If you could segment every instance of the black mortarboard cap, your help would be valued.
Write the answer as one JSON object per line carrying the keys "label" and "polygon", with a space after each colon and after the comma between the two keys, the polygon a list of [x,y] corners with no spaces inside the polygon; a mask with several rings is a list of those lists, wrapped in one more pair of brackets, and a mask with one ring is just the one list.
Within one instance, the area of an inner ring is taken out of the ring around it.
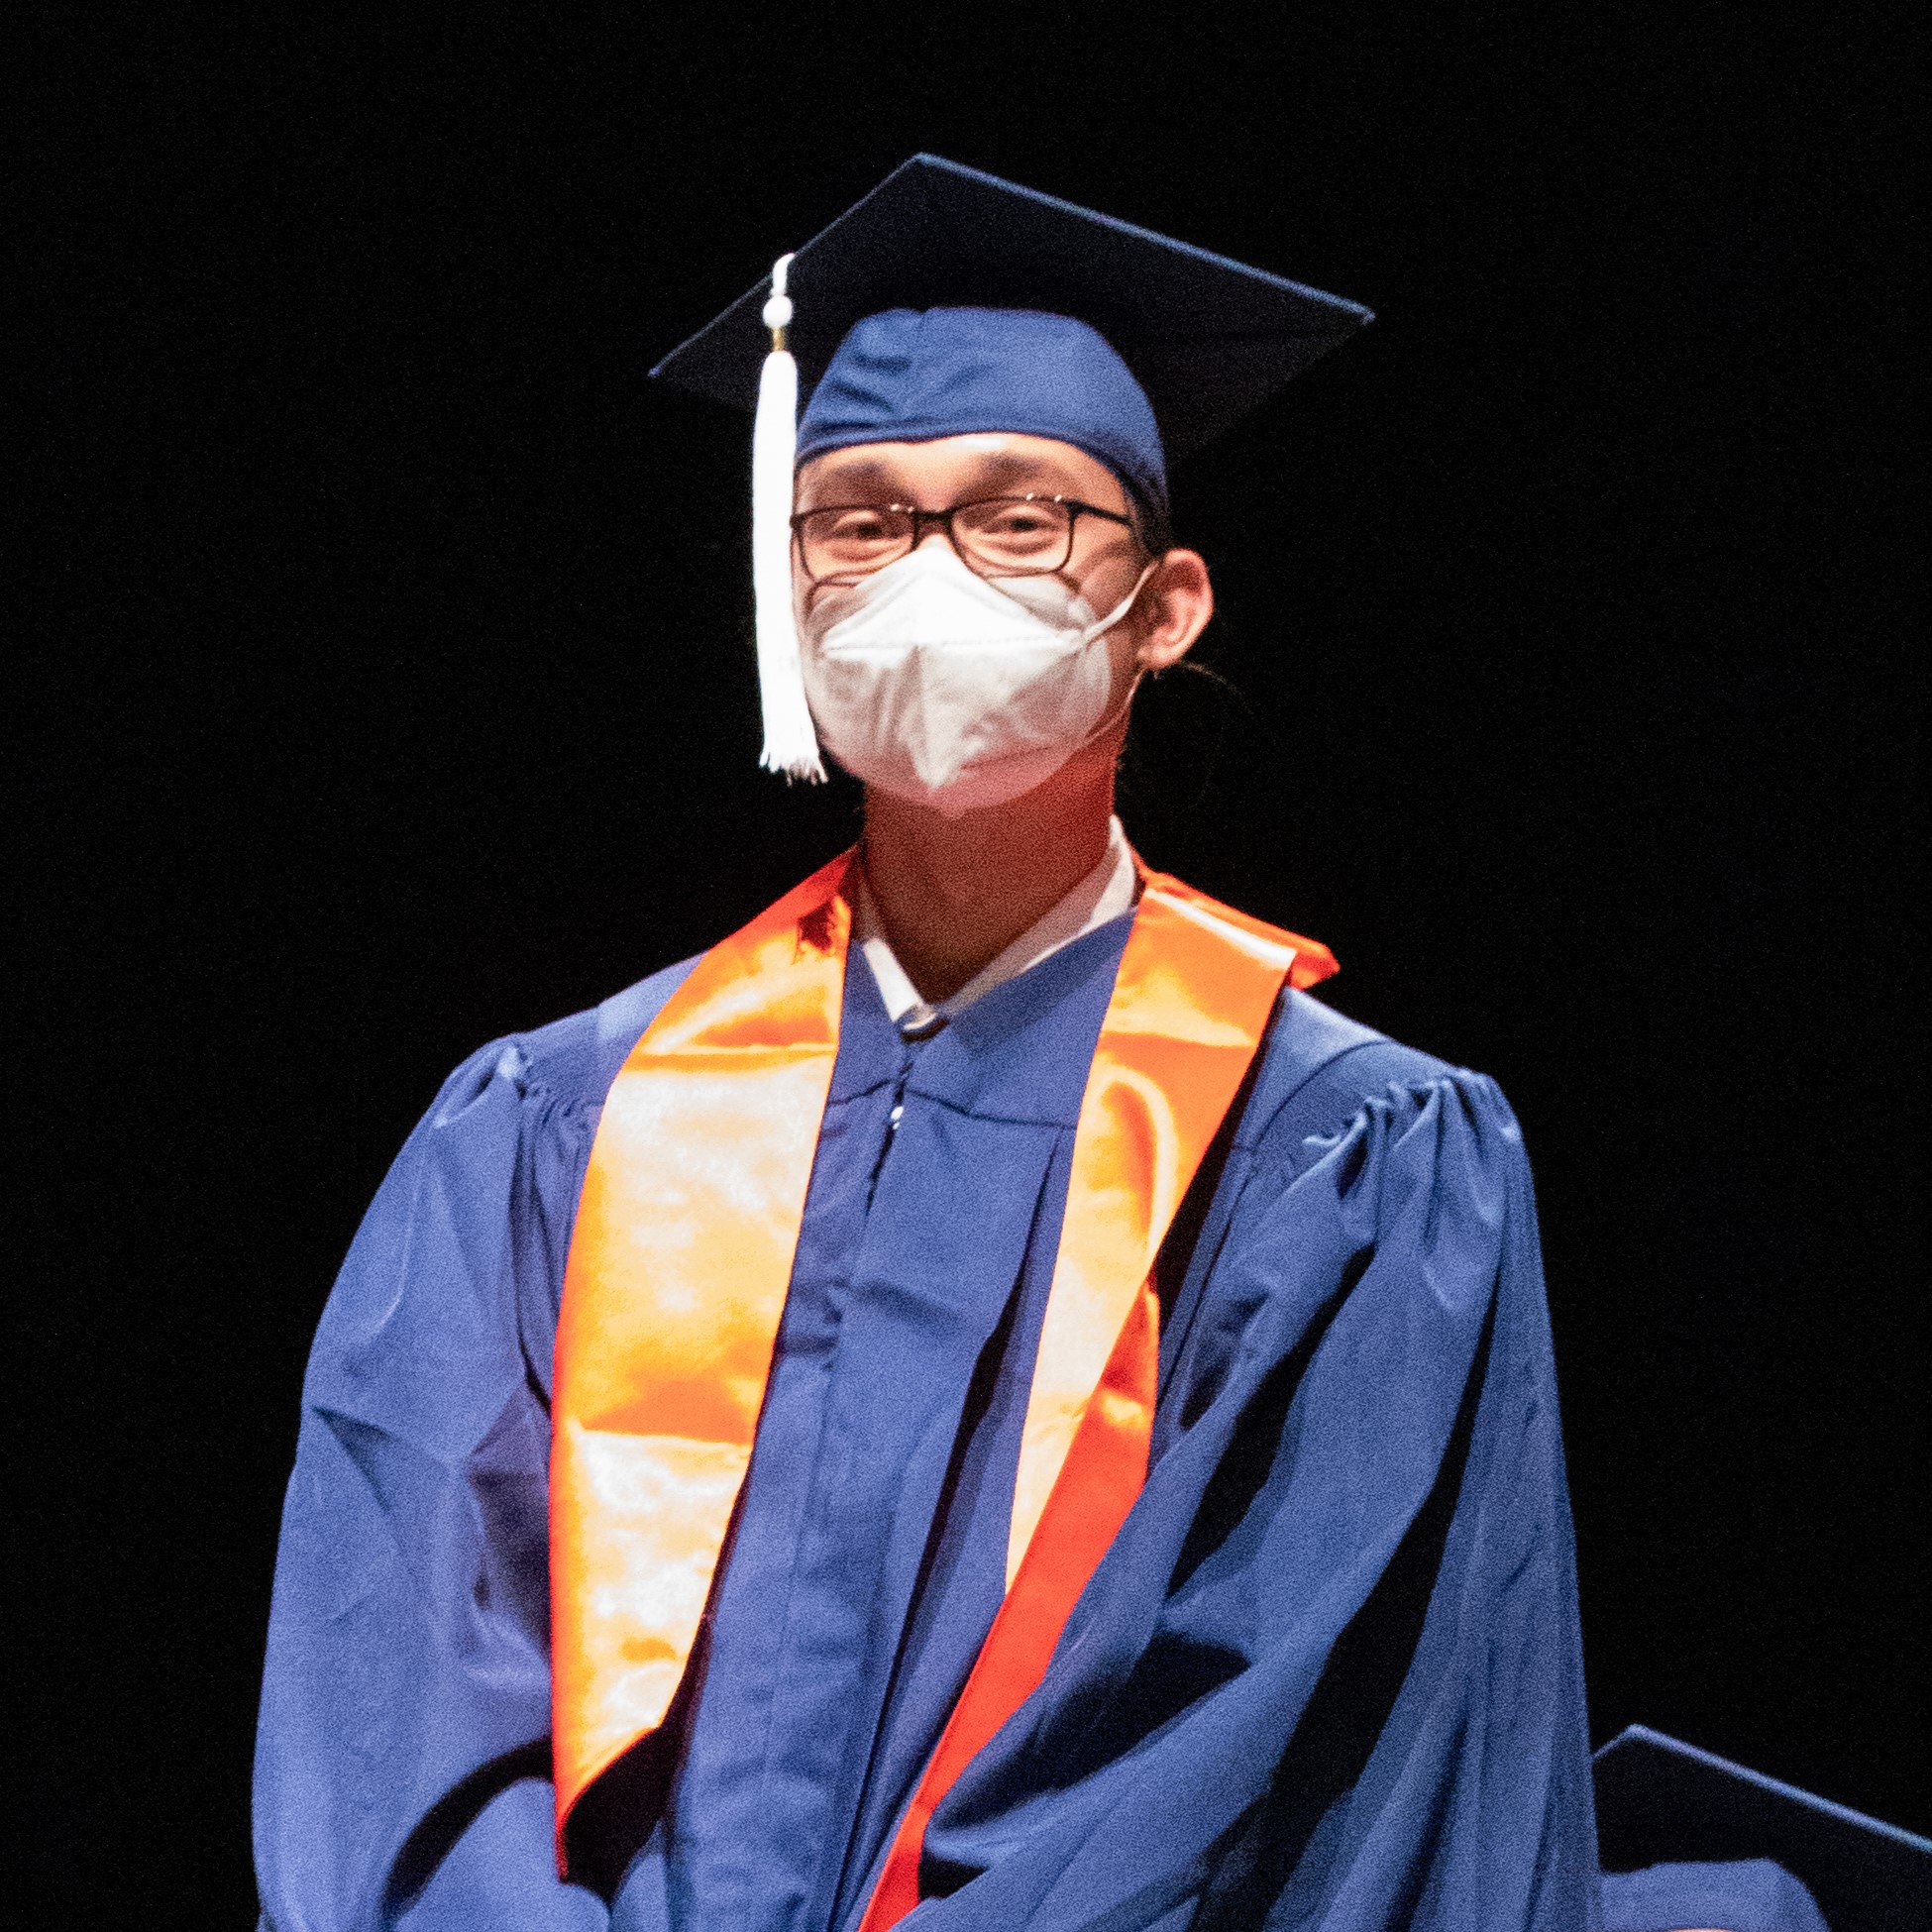
{"label": "black mortarboard cap", "polygon": [[1932,1842],[1759,1773],[1645,1727],[1632,1726],[1603,1747],[1594,1758],[1600,1860],[1607,1873],[1665,1863],[1771,1859],[1808,1887],[1832,1932],[1925,1932],[1932,1927]]}
{"label": "black mortarboard cap", "polygon": [[[794,254],[788,277],[795,311],[788,337],[804,392],[814,386],[848,330],[868,316],[892,309],[1008,308],[1072,316],[1094,327],[1123,357],[1151,402],[1168,457],[1180,458],[1204,445],[1370,319],[1367,308],[934,156],[917,155]],[[765,278],[659,364],[652,375],[740,408],[752,409],[771,333],[760,317],[771,284]]]}

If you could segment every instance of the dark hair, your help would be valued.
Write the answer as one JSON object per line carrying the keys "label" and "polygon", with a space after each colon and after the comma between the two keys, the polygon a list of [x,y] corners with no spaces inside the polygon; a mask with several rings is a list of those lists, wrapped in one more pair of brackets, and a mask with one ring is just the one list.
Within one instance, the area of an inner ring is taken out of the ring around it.
{"label": "dark hair", "polygon": [[1162,506],[1149,502],[1125,478],[1121,478],[1134,534],[1151,556],[1158,557],[1175,546],[1170,514]]}

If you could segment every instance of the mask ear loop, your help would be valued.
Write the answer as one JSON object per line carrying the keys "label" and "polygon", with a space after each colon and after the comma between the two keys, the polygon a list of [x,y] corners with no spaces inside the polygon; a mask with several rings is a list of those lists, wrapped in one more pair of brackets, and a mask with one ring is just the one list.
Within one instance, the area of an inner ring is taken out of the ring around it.
{"label": "mask ear loop", "polygon": [[[1157,556],[1149,562],[1124,599],[1109,613],[1083,632],[1083,650],[1098,641],[1121,622],[1128,612],[1161,561]],[[1111,709],[1080,741],[1075,750],[1083,749],[1104,735],[1127,714],[1145,673],[1137,666],[1133,677],[1120,703]]]}
{"label": "mask ear loop", "polygon": [[1087,627],[1082,634],[1083,647],[1097,640],[1119,624],[1126,616],[1162,560],[1157,557],[1149,561],[1126,596],[1106,615]]}

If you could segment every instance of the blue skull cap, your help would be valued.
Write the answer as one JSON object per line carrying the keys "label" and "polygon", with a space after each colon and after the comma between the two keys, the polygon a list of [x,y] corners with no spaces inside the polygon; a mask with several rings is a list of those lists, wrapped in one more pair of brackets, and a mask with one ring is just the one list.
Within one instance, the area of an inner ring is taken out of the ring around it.
{"label": "blue skull cap", "polygon": [[888,441],[923,441],[963,434],[1004,431],[1041,436],[1069,444],[1108,466],[1149,513],[1163,522],[1169,509],[1165,458],[1153,407],[1125,361],[1093,326],[1076,318],[1037,310],[968,307],[893,308],[861,318],[845,335],[805,406],[799,430],[799,462],[842,447]]}

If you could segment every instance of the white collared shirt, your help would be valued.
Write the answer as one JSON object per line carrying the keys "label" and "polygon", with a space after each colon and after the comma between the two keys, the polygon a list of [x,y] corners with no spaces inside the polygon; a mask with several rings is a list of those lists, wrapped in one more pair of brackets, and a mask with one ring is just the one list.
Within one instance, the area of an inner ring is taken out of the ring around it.
{"label": "white collared shirt", "polygon": [[853,931],[877,983],[884,1005],[895,1023],[951,1018],[1003,984],[1031,969],[1062,948],[1133,908],[1137,894],[1137,881],[1132,854],[1118,816],[1111,818],[1108,847],[1099,863],[1061,899],[950,997],[933,1005],[923,1001],[894,952],[884,930],[862,870],[855,899]]}

